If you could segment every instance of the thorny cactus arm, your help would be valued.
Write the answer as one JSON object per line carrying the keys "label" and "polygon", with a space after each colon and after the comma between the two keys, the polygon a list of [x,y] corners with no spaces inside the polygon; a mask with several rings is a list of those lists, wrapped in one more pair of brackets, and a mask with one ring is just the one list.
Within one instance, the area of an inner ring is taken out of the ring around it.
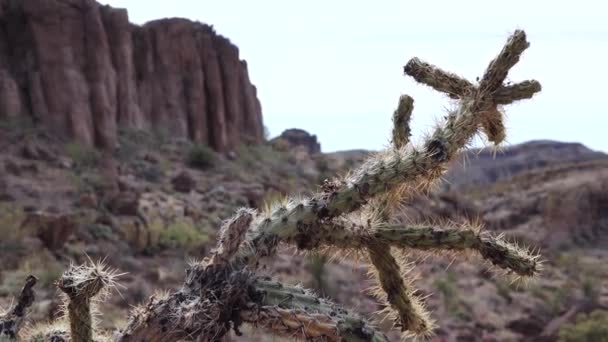
{"label": "thorny cactus arm", "polygon": [[66,303],[70,329],[71,340],[75,342],[93,342],[95,325],[92,305],[95,296],[99,295],[101,291],[111,286],[112,279],[103,268],[93,264],[89,265],[71,265],[69,269],[63,274],[56,285],[67,295],[68,302]]}
{"label": "thorny cactus arm", "polygon": [[210,264],[214,264],[227,263],[237,252],[253,219],[254,211],[249,209],[242,208],[238,210],[234,217],[223,223],[219,233],[219,241],[217,250],[213,252],[213,255],[210,261]]}
{"label": "thorny cactus arm", "polygon": [[[392,314],[396,325],[400,327],[402,332],[409,331],[419,335],[429,334],[435,326],[424,306],[421,299],[415,294],[415,289],[411,286],[411,282],[406,282],[406,272],[392,254],[390,245],[378,240],[366,244],[369,259],[374,267],[372,274],[377,284],[374,293],[386,306],[385,310]],[[411,133],[410,121],[413,110],[413,99],[407,95],[401,95],[398,106],[393,115],[393,123],[392,146],[396,151],[408,145]],[[383,221],[388,222],[392,217],[406,190],[404,186],[397,186],[386,194],[373,198],[367,206],[372,215],[376,215]],[[337,228],[342,231],[349,231],[345,228]]]}
{"label": "thorny cactus arm", "polygon": [[534,94],[538,93],[541,89],[541,84],[537,81],[533,80],[529,80],[514,84],[501,87],[493,93],[493,98],[496,104],[500,105],[504,105],[512,103],[519,100],[528,99],[532,98]]}
{"label": "thorny cactus arm", "polygon": [[25,320],[27,310],[33,303],[35,299],[35,293],[33,290],[33,286],[37,283],[37,278],[31,275],[26,278],[26,281],[17,301],[17,305],[11,310],[4,315],[0,315],[0,342],[16,341],[19,332]]}
{"label": "thorny cactus arm", "polygon": [[411,135],[410,122],[414,104],[414,99],[407,95],[401,95],[398,106],[393,115],[393,122],[392,143],[395,149],[399,149],[405,146],[409,143]]}
{"label": "thorny cactus arm", "polygon": [[[243,255],[245,261],[255,264],[258,258],[275,253],[277,242],[294,237],[299,231],[306,230],[314,232],[318,221],[327,220],[356,210],[373,198],[403,184],[417,185],[430,183],[439,178],[458,151],[467,145],[483,123],[485,130],[491,133],[490,140],[499,143],[504,136],[501,114],[497,115],[492,95],[500,86],[506,77],[506,72],[518,61],[521,54],[528,46],[523,31],[516,31],[507,43],[499,55],[489,66],[475,91],[460,101],[458,109],[450,114],[445,122],[437,127],[420,149],[407,147],[396,150],[390,149],[370,159],[366,163],[333,187],[327,189],[311,198],[299,200],[294,199],[278,205],[259,215],[251,226],[247,239],[252,248]],[[407,74],[411,60],[405,68]]]}
{"label": "thorny cactus arm", "polygon": [[329,224],[323,225],[320,236],[310,248],[315,249],[326,247],[349,250],[353,249],[358,250],[380,244],[393,247],[426,251],[476,251],[495,266],[523,277],[529,277],[537,275],[542,270],[538,255],[528,250],[507,241],[501,235],[495,236],[476,227],[469,228],[456,226],[417,225],[390,224],[371,222],[356,222],[348,219],[336,220]]}
{"label": "thorny cactus arm", "polygon": [[65,271],[57,282],[57,286],[65,295],[63,306],[63,317],[51,325],[39,325],[29,328],[24,334],[24,341],[37,342],[41,341],[60,342],[70,341],[75,342],[90,342],[107,340],[105,333],[97,328],[97,303],[104,299],[116,285],[116,278],[122,275],[107,267],[106,263],[90,261],[82,265],[72,265]]}

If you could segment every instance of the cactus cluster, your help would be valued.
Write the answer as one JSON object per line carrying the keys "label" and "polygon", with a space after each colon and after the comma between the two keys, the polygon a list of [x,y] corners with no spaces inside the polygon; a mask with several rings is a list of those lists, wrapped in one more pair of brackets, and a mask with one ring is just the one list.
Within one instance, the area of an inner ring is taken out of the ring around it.
{"label": "cactus cluster", "polygon": [[[71,266],[57,283],[66,296],[65,324],[25,329],[25,341],[142,341],[219,340],[232,329],[238,335],[241,324],[246,323],[275,334],[295,338],[329,341],[384,341],[388,338],[368,320],[301,287],[284,284],[257,274],[257,270],[265,257],[272,257],[282,244],[295,245],[299,250],[332,253],[339,251],[355,251],[368,260],[377,284],[375,293],[404,337],[430,335],[435,325],[407,274],[411,267],[406,256],[408,250],[474,252],[493,265],[521,277],[531,277],[538,273],[541,265],[536,254],[482,230],[473,223],[468,227],[421,223],[406,225],[394,220],[400,204],[412,194],[430,190],[476,134],[484,134],[489,141],[497,145],[504,141],[506,135],[501,106],[531,97],[541,89],[537,80],[505,85],[505,78],[529,44],[523,31],[516,30],[476,84],[413,57],[404,68],[404,73],[454,99],[457,105],[419,146],[411,142],[409,123],[414,103],[411,97],[402,94],[394,114],[391,146],[369,157],[367,161],[344,176],[323,183],[319,191],[310,197],[288,198],[273,204],[263,210],[241,209],[222,226],[217,247],[209,258],[190,263],[182,289],[153,296],[146,303],[133,310],[126,326],[109,336],[96,331],[93,310],[95,300],[104,290],[114,286],[115,273],[100,265]],[[33,299],[30,294],[34,281],[29,279],[15,309],[0,318],[0,339],[15,339],[22,324],[25,309]]]}

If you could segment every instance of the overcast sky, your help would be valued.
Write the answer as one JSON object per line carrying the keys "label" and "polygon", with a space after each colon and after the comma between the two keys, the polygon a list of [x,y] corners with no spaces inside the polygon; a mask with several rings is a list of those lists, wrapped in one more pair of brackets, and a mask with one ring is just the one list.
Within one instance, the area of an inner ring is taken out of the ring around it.
{"label": "overcast sky", "polygon": [[594,149],[608,151],[608,112],[606,105],[608,86],[608,4],[602,0],[554,1],[405,1],[378,0],[374,1],[340,1],[200,0],[106,0],[100,2],[128,9],[131,21],[141,24],[150,20],[166,17],[184,17],[214,25],[217,32],[229,38],[239,47],[242,59],[247,60],[252,81],[258,88],[265,123],[273,137],[288,128],[302,128],[318,136],[324,152],[357,148],[380,149],[388,143],[391,126],[391,116],[400,94],[407,93],[415,98],[415,107],[412,125],[415,137],[431,129],[435,119],[445,114],[451,103],[443,96],[403,76],[402,67],[410,58],[415,56],[473,80],[480,75],[514,29],[525,29],[531,46],[509,76],[512,81],[534,78],[543,84],[543,92],[533,99],[507,107],[508,142],[512,144],[534,139],[549,139],[582,143]]}

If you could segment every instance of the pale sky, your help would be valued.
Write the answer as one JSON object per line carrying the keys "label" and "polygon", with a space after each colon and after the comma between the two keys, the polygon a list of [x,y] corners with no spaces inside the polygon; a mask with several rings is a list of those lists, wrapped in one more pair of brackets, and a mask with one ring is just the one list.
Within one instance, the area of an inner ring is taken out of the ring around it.
{"label": "pale sky", "polygon": [[447,98],[403,75],[402,68],[410,58],[415,56],[473,80],[482,73],[488,63],[500,49],[510,33],[518,28],[526,30],[531,45],[510,75],[510,81],[536,78],[543,84],[543,91],[533,99],[507,106],[508,143],[512,144],[534,139],[547,139],[582,143],[593,149],[608,151],[608,113],[605,96],[608,91],[608,3],[602,0],[554,1],[527,0],[491,1],[400,1],[392,0],[356,1],[218,0],[214,1],[200,0],[106,0],[100,2],[128,9],[131,21],[139,24],[164,17],[183,17],[211,24],[240,48],[241,58],[247,60],[252,82],[257,86],[265,123],[273,137],[288,128],[302,128],[319,137],[323,152],[359,148],[378,150],[388,143],[391,129],[391,116],[400,95],[406,93],[415,98],[412,126],[415,138],[432,129],[435,118],[442,116],[451,105]]}

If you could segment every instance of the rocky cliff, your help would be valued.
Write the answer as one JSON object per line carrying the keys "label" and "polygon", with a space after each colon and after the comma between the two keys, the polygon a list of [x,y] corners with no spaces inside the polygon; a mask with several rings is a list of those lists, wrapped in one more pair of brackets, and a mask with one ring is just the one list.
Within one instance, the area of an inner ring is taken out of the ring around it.
{"label": "rocky cliff", "polygon": [[239,49],[227,39],[216,33],[212,26],[177,18],[157,20],[138,26],[130,23],[126,10],[103,6],[92,0],[0,0],[0,116],[27,116],[61,134],[86,144],[104,148],[116,146],[118,129],[150,129],[208,144],[218,151],[227,151],[242,143],[263,141],[263,128],[260,103],[257,98],[256,89],[250,82],[246,62],[239,59]]}

